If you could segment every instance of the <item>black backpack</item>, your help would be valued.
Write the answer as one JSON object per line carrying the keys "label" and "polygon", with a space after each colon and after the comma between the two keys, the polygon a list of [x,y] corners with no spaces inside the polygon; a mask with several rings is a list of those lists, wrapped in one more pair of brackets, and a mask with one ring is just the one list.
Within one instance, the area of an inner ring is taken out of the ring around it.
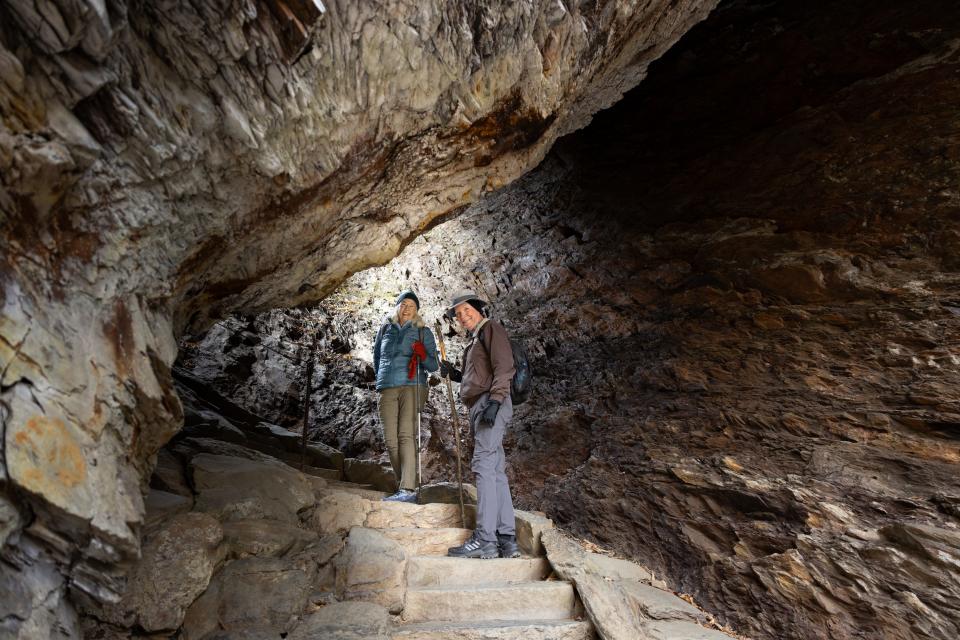
{"label": "black backpack", "polygon": [[[508,339],[511,347],[515,369],[514,375],[511,381],[511,399],[513,405],[518,405],[524,403],[529,397],[531,390],[533,372],[526,352],[523,346],[518,342],[511,338]],[[481,340],[479,340],[489,355],[491,349]]]}

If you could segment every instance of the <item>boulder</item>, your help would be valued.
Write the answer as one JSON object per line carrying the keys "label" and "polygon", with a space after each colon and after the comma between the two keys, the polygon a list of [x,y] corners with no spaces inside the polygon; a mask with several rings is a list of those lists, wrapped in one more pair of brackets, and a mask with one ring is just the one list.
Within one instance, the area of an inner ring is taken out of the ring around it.
{"label": "boulder", "polygon": [[339,450],[319,442],[309,442],[307,448],[307,452],[313,466],[328,469],[332,469],[342,471],[344,467],[344,455]]}
{"label": "boulder", "polygon": [[388,611],[382,606],[371,602],[349,601],[328,604],[305,616],[293,631],[287,636],[287,640],[385,640],[388,636]]}
{"label": "boulder", "polygon": [[371,485],[359,485],[352,483],[341,481],[328,481],[328,486],[331,491],[351,493],[372,501],[379,501],[393,493],[374,490]]}
{"label": "boulder", "polygon": [[[457,483],[451,482],[441,482],[421,486],[419,500],[421,504],[434,503],[440,503],[459,504],[459,491]],[[477,501],[477,492],[476,488],[473,484],[463,483],[464,495],[463,499],[465,504],[475,505]]]}
{"label": "boulder", "polygon": [[573,580],[588,616],[595,626],[602,640],[635,640],[639,638],[646,638],[644,626],[635,602],[616,582],[610,582],[598,575],[579,572]]}
{"label": "boulder", "polygon": [[321,534],[344,533],[355,527],[363,525],[372,506],[371,501],[350,493],[340,492],[334,492],[322,498],[317,504],[308,521],[308,526],[313,530]]}
{"label": "boulder", "polygon": [[213,514],[221,520],[250,519],[269,519],[297,523],[300,511],[314,504],[315,498],[313,486],[306,476],[279,461],[255,460],[219,455],[201,454],[190,460],[194,486],[198,494],[196,509]]}
{"label": "boulder", "polygon": [[275,637],[287,632],[296,622],[307,604],[317,572],[319,545],[314,545],[297,554],[281,558],[249,557],[232,562],[214,577],[208,589],[190,607],[184,619],[181,634],[183,640],[199,640],[218,630],[229,634],[260,633],[260,637]]}
{"label": "boulder", "polygon": [[515,519],[516,535],[519,546],[528,554],[534,556],[543,555],[543,547],[541,543],[541,535],[544,531],[553,529],[553,521],[541,514],[519,510],[515,510]]}
{"label": "boulder", "polygon": [[188,607],[207,587],[219,559],[219,546],[223,537],[221,525],[211,516],[201,513],[184,513],[175,516],[144,548],[142,557],[130,573],[126,590],[118,604],[106,606],[98,617],[107,622],[127,627],[138,625],[147,631],[175,630],[181,625]]}
{"label": "boulder", "polygon": [[290,553],[296,553],[318,538],[316,533],[302,529],[287,522],[267,520],[236,520],[223,523],[224,539],[232,557],[241,558],[249,556],[268,557],[278,557]]}
{"label": "boulder", "polygon": [[300,452],[302,439],[301,435],[278,425],[266,422],[259,422],[252,428],[256,433],[271,437],[274,441],[277,447],[292,452]]}
{"label": "boulder", "polygon": [[[302,438],[300,434],[275,424],[260,421],[253,429],[259,436],[269,438],[273,446],[289,453],[300,454],[302,450]],[[307,457],[307,463],[313,466],[326,469],[342,470],[344,466],[344,456],[340,451],[321,442],[308,442],[306,449]]]}
{"label": "boulder", "polygon": [[542,531],[541,539],[551,565],[559,576],[574,583],[589,616],[603,640],[622,640],[651,637],[677,639],[684,638],[697,639],[715,637],[708,635],[662,635],[661,630],[677,628],[677,633],[716,633],[699,626],[696,622],[705,618],[699,609],[672,593],[646,584],[652,577],[649,571],[628,561],[607,557],[586,551],[577,543],[555,529]]}
{"label": "boulder", "polygon": [[170,518],[181,513],[189,512],[193,503],[192,497],[187,497],[154,489],[150,489],[145,499],[145,507],[144,534],[146,538],[152,537]]}
{"label": "boulder", "polygon": [[393,613],[398,613],[403,607],[405,584],[406,554],[399,544],[375,530],[355,526],[350,532],[343,550],[335,559],[336,573],[336,592],[340,599],[369,601],[382,605]]}
{"label": "boulder", "polygon": [[0,550],[4,545],[8,537],[15,531],[19,530],[22,524],[22,518],[19,511],[14,503],[10,501],[2,490],[0,490]]}
{"label": "boulder", "polygon": [[207,453],[213,455],[220,455],[266,462],[278,462],[277,458],[271,455],[240,444],[225,442],[217,439],[196,437],[198,438],[186,438],[173,445],[173,450],[188,460],[201,453]]}
{"label": "boulder", "polygon": [[397,480],[394,472],[388,463],[381,463],[373,461],[353,458],[346,458],[343,464],[344,477],[347,481],[358,484],[370,485],[379,491],[392,492],[397,490]]}
{"label": "boulder", "polygon": [[161,448],[157,455],[157,462],[150,480],[150,486],[156,489],[192,498],[193,492],[188,483],[185,468],[179,458],[166,448]]}
{"label": "boulder", "polygon": [[701,610],[670,592],[647,584],[630,580],[621,579],[616,582],[640,610],[643,617],[654,620],[672,620],[705,621],[707,617]]}
{"label": "boulder", "polygon": [[212,411],[203,409],[196,412],[186,412],[185,417],[185,425],[181,432],[189,437],[195,437],[210,438],[238,444],[244,443],[247,438],[243,432],[224,417]]}
{"label": "boulder", "polygon": [[299,469],[304,473],[321,480],[340,481],[342,478],[342,472],[337,469],[323,468],[310,465],[305,465],[301,470],[299,465],[295,467]]}
{"label": "boulder", "polygon": [[644,567],[633,562],[596,553],[586,552],[585,559],[585,565],[589,571],[614,579],[651,584],[653,577],[650,571]]}

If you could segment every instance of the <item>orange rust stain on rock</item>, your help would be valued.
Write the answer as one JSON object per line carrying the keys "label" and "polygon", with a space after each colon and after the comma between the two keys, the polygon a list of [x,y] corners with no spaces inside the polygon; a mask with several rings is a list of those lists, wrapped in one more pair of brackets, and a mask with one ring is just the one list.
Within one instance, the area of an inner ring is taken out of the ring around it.
{"label": "orange rust stain on rock", "polygon": [[34,416],[28,420],[23,429],[15,434],[13,438],[15,445],[8,453],[8,458],[13,474],[18,477],[25,488],[48,496],[52,494],[64,496],[66,492],[82,483],[87,478],[87,466],[80,447],[61,419],[42,416]]}

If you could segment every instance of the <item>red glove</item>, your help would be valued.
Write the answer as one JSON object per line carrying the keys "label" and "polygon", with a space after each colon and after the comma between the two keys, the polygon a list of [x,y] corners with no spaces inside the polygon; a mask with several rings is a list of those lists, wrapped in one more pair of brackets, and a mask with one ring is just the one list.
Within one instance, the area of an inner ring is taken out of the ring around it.
{"label": "red glove", "polygon": [[420,341],[415,341],[412,345],[412,349],[414,354],[418,357],[421,362],[425,361],[427,357],[427,352],[424,344]]}
{"label": "red glove", "polygon": [[413,380],[416,376],[417,366],[418,362],[423,362],[426,358],[426,350],[424,344],[420,341],[415,341],[412,346],[413,352],[408,365],[408,379]]}

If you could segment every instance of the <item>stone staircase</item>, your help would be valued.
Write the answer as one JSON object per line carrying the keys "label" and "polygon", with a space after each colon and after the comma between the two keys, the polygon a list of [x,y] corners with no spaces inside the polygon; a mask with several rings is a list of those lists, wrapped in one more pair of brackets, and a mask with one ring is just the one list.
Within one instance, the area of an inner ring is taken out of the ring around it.
{"label": "stone staircase", "polygon": [[[391,640],[588,640],[595,637],[592,624],[583,618],[583,608],[570,582],[551,579],[551,566],[544,556],[485,560],[446,557],[447,548],[460,544],[470,536],[471,529],[448,527],[383,527],[377,531],[400,545],[408,556],[404,605],[391,630]],[[460,507],[453,505],[410,505],[398,504],[389,510],[414,512],[428,510],[455,514]]]}
{"label": "stone staircase", "polygon": [[[517,539],[524,554],[522,558],[482,560],[446,557],[447,549],[468,539],[475,509],[468,505],[465,524],[455,500],[455,485],[442,483],[423,488],[426,504],[384,502],[383,488],[395,482],[379,463],[346,458],[337,450],[313,442],[302,455],[300,437],[215,402],[194,410],[184,431],[158,459],[148,503],[146,563],[141,569],[145,585],[165,576],[183,592],[182,602],[160,603],[148,595],[154,591],[135,589],[110,622],[127,624],[133,617],[160,630],[177,627],[181,640],[251,640],[280,635],[290,640],[449,640],[730,640],[730,636],[714,628],[706,614],[669,591],[640,565],[596,553],[556,529],[548,518],[517,510]],[[161,553],[163,535],[180,537],[202,524],[210,533],[210,540],[172,559]],[[150,622],[169,604],[177,606],[175,625]],[[214,408],[230,414],[235,423],[226,422]],[[190,592],[183,588],[184,576],[191,577]],[[200,565],[207,568],[193,576],[191,569]],[[160,540],[155,554],[150,538]]]}
{"label": "stone staircase", "polygon": [[[381,502],[387,494],[370,485],[336,479],[326,469],[321,475],[306,467],[302,472],[322,478],[328,490],[354,495],[372,503],[363,525],[397,544],[406,556],[402,610],[374,637],[383,640],[597,640],[601,635],[587,616],[574,584],[558,578],[538,541],[539,528],[548,520],[518,510],[518,540],[524,549],[524,557],[513,559],[468,559],[447,557],[447,548],[464,543],[473,530],[449,525],[460,523],[459,505],[443,503],[416,504]],[[667,611],[666,620],[655,620],[636,640],[728,640],[728,635],[701,626],[694,621],[699,615],[694,608],[668,592],[646,586],[643,609],[660,606]],[[466,505],[468,525],[472,527],[475,514],[473,505]],[[330,626],[321,635],[309,636],[309,640],[327,640]],[[629,629],[623,627],[624,637],[634,637]],[[360,638],[348,632],[344,639]]]}

